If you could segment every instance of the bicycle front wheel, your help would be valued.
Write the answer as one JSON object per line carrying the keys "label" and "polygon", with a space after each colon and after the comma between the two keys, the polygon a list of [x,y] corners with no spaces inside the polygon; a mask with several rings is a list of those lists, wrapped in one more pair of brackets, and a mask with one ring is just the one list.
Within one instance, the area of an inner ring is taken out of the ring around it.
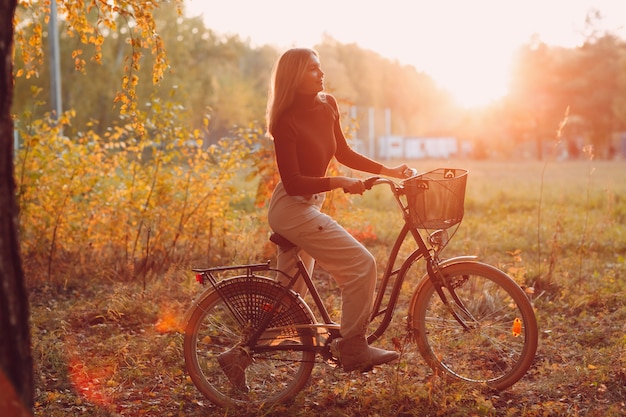
{"label": "bicycle front wheel", "polygon": [[[287,401],[297,394],[306,384],[313,368],[315,355],[313,334],[309,325],[315,321],[309,308],[292,292],[285,294],[284,288],[269,278],[254,276],[241,276],[222,281],[218,285],[218,289],[209,291],[193,307],[186,326],[184,342],[184,355],[186,367],[192,380],[201,393],[215,404],[224,407],[270,404]],[[218,360],[218,356],[236,346],[243,346],[247,351],[250,359],[242,367],[248,389],[240,389],[229,380]],[[268,314],[273,314],[271,321],[255,346],[246,346],[247,340]]]}
{"label": "bicycle front wheel", "polygon": [[524,291],[505,273],[489,265],[477,262],[461,262],[444,266],[440,271],[443,279],[451,285],[454,294],[446,289],[442,288],[450,306],[456,314],[455,318],[437,292],[431,280],[426,276],[412,299],[410,324],[421,354],[435,373],[450,376],[454,379],[476,383],[484,383],[495,389],[502,390],[514,384],[527,372],[534,359],[538,342],[538,329],[533,307]]}

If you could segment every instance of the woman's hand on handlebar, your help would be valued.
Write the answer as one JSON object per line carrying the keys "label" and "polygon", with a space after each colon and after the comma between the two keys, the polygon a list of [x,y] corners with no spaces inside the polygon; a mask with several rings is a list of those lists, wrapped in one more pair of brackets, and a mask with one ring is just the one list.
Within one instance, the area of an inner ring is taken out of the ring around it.
{"label": "woman's hand on handlebar", "polygon": [[382,175],[388,176],[396,178],[405,179],[417,174],[417,170],[406,165],[407,164],[402,164],[395,167],[388,167],[384,166],[381,171]]}
{"label": "woman's hand on handlebar", "polygon": [[[356,194],[362,195],[365,191],[371,189],[374,184],[380,177],[371,177],[365,180],[361,180],[354,178],[337,176],[339,177],[331,177],[331,189],[342,188],[345,193]],[[402,179],[408,178],[417,174],[417,170],[409,167],[405,164],[403,164],[393,168],[383,167],[381,174]]]}
{"label": "woman's hand on handlebar", "polygon": [[346,193],[355,194],[363,194],[366,189],[366,187],[363,181],[359,179],[347,177],[331,177],[331,188],[342,188]]}

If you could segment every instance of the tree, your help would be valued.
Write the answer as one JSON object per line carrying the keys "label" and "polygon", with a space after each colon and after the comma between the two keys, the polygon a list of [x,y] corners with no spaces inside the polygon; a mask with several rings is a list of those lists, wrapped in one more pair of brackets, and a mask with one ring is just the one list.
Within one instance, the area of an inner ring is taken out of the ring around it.
{"label": "tree", "polygon": [[[606,35],[593,43],[587,43],[580,48],[578,55],[580,72],[586,74],[584,82],[579,91],[577,103],[577,113],[582,115],[588,121],[591,143],[600,155],[606,154],[611,142],[611,136],[616,127],[616,117],[614,105],[619,93],[618,85],[620,74],[619,62],[620,58],[620,43],[618,39],[610,35]],[[584,100],[579,99],[584,96]]]}
{"label": "tree", "polygon": [[[203,131],[205,143],[214,143],[232,131],[233,126],[245,126],[253,120],[262,120],[264,116],[267,88],[271,68],[279,53],[270,46],[255,49],[236,35],[222,36],[205,27],[201,17],[182,17],[177,15],[175,3],[161,2],[159,9],[154,11],[153,16],[163,43],[167,48],[168,69],[162,81],[157,85],[142,81],[136,88],[138,111],[149,111],[152,100],[168,101],[175,100],[192,114],[191,126]],[[69,137],[88,128],[102,135],[116,125],[125,124],[112,104],[119,81],[125,74],[124,54],[128,52],[127,34],[129,30],[122,16],[115,18],[116,27],[102,32],[100,65],[84,57],[94,56],[94,45],[81,45],[82,54],[76,55],[77,42],[66,19],[59,23],[60,71],[63,82],[62,101],[65,109],[81,109],[72,118],[72,123],[63,130]],[[13,111],[20,119],[15,123],[43,118],[49,110],[48,105],[34,106],[33,92],[40,92],[37,101],[49,96],[49,77],[45,76],[27,78],[23,76],[16,79],[13,102]],[[141,80],[151,80],[153,62],[160,58],[146,54],[137,73]],[[31,44],[17,44],[16,53],[18,57],[36,55],[28,52]],[[27,73],[28,67],[22,58],[15,62],[15,72]],[[75,70],[73,56],[85,60],[84,73]],[[30,38],[38,29],[32,25],[28,30],[22,28],[21,37]],[[40,75],[49,74],[48,62],[46,61],[36,67]],[[18,10],[18,18],[30,18],[30,10]],[[205,130],[204,119],[210,113],[210,130]],[[45,24],[44,17],[38,17],[40,21]],[[21,45],[27,49],[24,54]]]}
{"label": "tree", "polygon": [[[50,3],[26,0],[20,4],[31,12],[26,23],[34,26],[30,37],[26,37],[22,27],[15,33],[17,0],[0,0],[0,101],[0,335],[0,386],[2,394],[0,398],[0,416],[27,415],[27,410],[32,410],[34,397],[33,368],[30,339],[28,299],[20,256],[17,223],[17,211],[13,165],[13,122],[11,114],[13,91],[13,50],[14,38],[21,46],[25,68],[19,75],[30,76],[37,74],[37,68],[42,62],[42,49],[43,26],[40,18],[50,14]],[[128,43],[131,49],[126,56],[126,63],[120,89],[114,100],[120,104],[120,111],[133,116],[136,111],[136,91],[141,60],[144,50],[149,49],[154,56],[152,74],[154,83],[159,82],[168,64],[163,43],[156,30],[152,11],[159,7],[159,3],[136,0],[92,0],[88,2],[77,2],[70,0],[61,0],[59,4],[59,13],[65,17],[69,33],[79,39],[82,44],[94,46],[93,61],[101,63],[102,53],[103,31],[115,29],[118,16],[128,23]],[[76,69],[83,70],[85,65],[81,49],[77,48],[74,53]],[[182,0],[177,0],[179,7]]]}
{"label": "tree", "polygon": [[10,111],[12,102],[13,80],[12,52],[13,44],[13,18],[18,0],[0,0],[0,54],[2,61],[0,69],[0,246],[0,335],[0,386],[8,387],[10,391],[3,391],[3,398],[0,402],[0,415],[14,415],[17,409],[15,400],[11,394],[15,392],[25,409],[33,409],[33,368],[30,343],[29,317],[28,302],[19,252],[17,228],[17,208],[15,196],[15,183],[13,175],[13,123]]}

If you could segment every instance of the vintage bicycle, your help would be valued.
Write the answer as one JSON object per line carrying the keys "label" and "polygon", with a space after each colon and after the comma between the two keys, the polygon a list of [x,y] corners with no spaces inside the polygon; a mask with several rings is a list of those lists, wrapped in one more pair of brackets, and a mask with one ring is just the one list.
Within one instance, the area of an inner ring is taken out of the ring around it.
{"label": "vintage bicycle", "polygon": [[[464,201],[468,171],[461,169],[440,168],[413,176],[400,182],[384,178],[373,177],[365,180],[366,188],[388,184],[404,222],[390,251],[386,267],[379,283],[370,325],[376,329],[367,337],[370,344],[381,337],[392,322],[404,282],[410,277],[420,276],[417,267],[423,261],[425,271],[417,284],[408,307],[407,329],[427,364],[441,377],[480,384],[498,390],[506,389],[522,378],[533,363],[538,343],[538,327],[532,304],[526,292],[507,274],[493,266],[477,261],[475,256],[461,256],[443,259],[440,255],[458,228],[464,215]],[[291,276],[271,266],[270,262],[198,269],[194,269],[198,282],[209,286],[193,303],[187,314],[184,342],[184,357],[187,370],[194,384],[203,395],[218,406],[266,405],[289,401],[304,388],[316,363],[339,363],[330,350],[330,342],[340,336],[339,325],[332,320],[320,294],[298,255],[299,249],[280,235],[272,234],[270,240],[297,258],[298,272]],[[233,349],[239,349],[249,358],[244,363],[245,386],[236,386],[225,374],[218,360],[220,354]],[[319,319],[301,296],[290,289],[299,277],[305,282]],[[411,241],[418,246],[404,259],[398,258],[405,241]],[[280,274],[289,277],[289,283],[285,287],[269,276]]]}

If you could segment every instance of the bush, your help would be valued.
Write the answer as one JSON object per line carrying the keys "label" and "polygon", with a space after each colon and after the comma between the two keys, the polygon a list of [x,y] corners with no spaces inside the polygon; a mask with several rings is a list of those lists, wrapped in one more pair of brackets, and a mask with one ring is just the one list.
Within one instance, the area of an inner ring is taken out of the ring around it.
{"label": "bush", "polygon": [[225,139],[211,146],[203,146],[201,131],[188,131],[184,110],[179,106],[169,103],[153,102],[149,113],[142,113],[140,121],[146,132],[139,134],[134,123],[125,123],[109,129],[103,137],[89,130],[67,138],[62,131],[69,128],[73,112],[67,112],[57,121],[48,117],[19,125],[20,146],[16,156],[16,170],[22,252],[29,284],[44,280],[51,282],[67,282],[68,277],[92,276],[121,279],[145,276],[149,271],[165,271],[172,263],[188,263],[191,257],[202,257],[203,263],[218,262],[237,248],[231,241],[241,215],[231,209],[242,199],[243,193],[233,186],[232,179],[243,169],[256,133]]}

